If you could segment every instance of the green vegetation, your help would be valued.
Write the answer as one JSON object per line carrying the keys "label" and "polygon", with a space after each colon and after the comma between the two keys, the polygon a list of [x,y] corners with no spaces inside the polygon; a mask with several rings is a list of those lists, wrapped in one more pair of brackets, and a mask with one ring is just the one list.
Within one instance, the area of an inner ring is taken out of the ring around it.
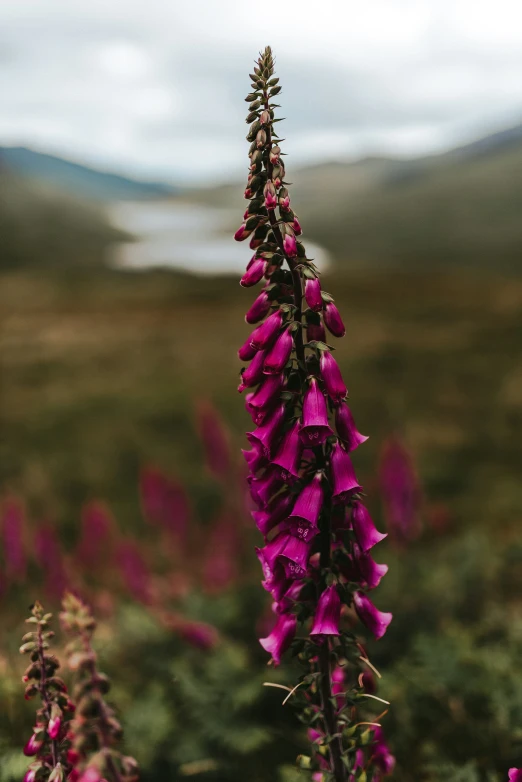
{"label": "green vegetation", "polygon": [[[522,754],[522,693],[516,666],[522,650],[520,521],[522,517],[521,453],[522,431],[522,372],[517,363],[522,335],[522,283],[519,279],[449,273],[336,274],[336,297],[348,330],[336,353],[350,389],[351,403],[360,430],[372,436],[354,457],[376,519],[381,519],[375,473],[381,443],[393,431],[399,431],[414,453],[425,491],[424,532],[421,540],[402,552],[383,547],[379,557],[391,565],[378,597],[379,606],[396,614],[386,638],[371,646],[372,658],[384,676],[380,695],[394,702],[385,723],[399,761],[394,779],[404,782],[504,782],[509,765],[520,765]],[[33,518],[54,519],[67,548],[77,539],[81,504],[93,496],[106,498],[123,528],[145,536],[137,498],[138,467],[151,462],[181,477],[203,522],[213,516],[220,502],[217,484],[201,470],[202,447],[195,433],[194,401],[211,397],[230,426],[237,449],[249,420],[235,391],[239,365],[234,352],[249,329],[238,329],[247,301],[236,280],[200,278],[166,272],[126,274],[101,270],[2,275],[0,289],[1,330],[0,483],[28,499]],[[115,698],[124,712],[129,745],[145,766],[145,779],[183,778],[187,772],[214,781],[243,779],[245,766],[254,780],[295,780],[290,767],[299,748],[298,727],[278,692],[260,687],[263,679],[291,682],[293,673],[264,671],[265,656],[255,640],[254,624],[264,608],[254,551],[243,564],[251,577],[220,597],[187,596],[186,615],[214,623],[228,640],[214,652],[194,652],[149,618],[144,608],[121,608],[114,623],[105,627],[104,665],[116,682]],[[10,720],[0,720],[0,736],[12,770],[19,767],[13,749],[31,718],[19,705],[19,686],[10,673],[0,687],[0,699]],[[29,596],[18,588],[3,599],[3,635],[10,639],[2,670],[12,671],[18,626]],[[247,551],[257,538],[246,525]],[[115,630],[126,631],[124,644]]]}

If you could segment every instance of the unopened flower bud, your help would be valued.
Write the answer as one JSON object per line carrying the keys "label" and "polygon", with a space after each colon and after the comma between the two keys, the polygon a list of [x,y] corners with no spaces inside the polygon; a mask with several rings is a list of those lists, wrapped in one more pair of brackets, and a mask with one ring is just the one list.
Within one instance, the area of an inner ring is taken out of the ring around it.
{"label": "unopened flower bud", "polygon": [[265,270],[266,262],[261,258],[255,257],[253,263],[250,264],[240,281],[240,285],[243,287],[250,287],[258,283],[263,276]]}
{"label": "unopened flower bud", "polygon": [[271,163],[275,165],[279,163],[280,159],[279,156],[281,151],[279,147],[280,146],[274,145],[270,151],[269,158]]}
{"label": "unopened flower bud", "polygon": [[269,210],[273,210],[277,205],[277,199],[276,190],[273,183],[269,180],[266,184],[264,188],[265,203],[265,207]]}
{"label": "unopened flower bud", "polygon": [[259,120],[261,124],[262,125],[268,125],[271,119],[269,111],[265,109],[261,113]]}
{"label": "unopened flower bud", "polygon": [[285,234],[283,240],[283,248],[285,253],[288,257],[293,258],[297,256],[297,245],[296,241],[295,236],[292,229],[287,225],[285,225]]}
{"label": "unopened flower bud", "polygon": [[246,225],[247,224],[242,224],[239,229],[238,229],[234,235],[234,239],[237,241],[242,241],[247,238],[252,232],[251,230],[247,230]]}
{"label": "unopened flower bud", "polygon": [[265,129],[260,129],[262,130],[259,130],[256,136],[256,145],[258,149],[262,149],[266,144],[267,140],[267,135]]}
{"label": "unopened flower bud", "polygon": [[313,279],[306,279],[305,286],[305,298],[308,305],[313,312],[320,312],[323,307],[323,301],[321,295],[321,286],[318,278],[314,277]]}
{"label": "unopened flower bud", "polygon": [[34,756],[38,753],[40,749],[43,745],[43,741],[37,739],[35,735],[33,734],[25,745],[23,749],[23,753],[28,757]]}
{"label": "unopened flower bud", "polygon": [[302,233],[302,229],[298,219],[295,215],[292,223],[293,229],[295,233],[296,236],[300,236]]}

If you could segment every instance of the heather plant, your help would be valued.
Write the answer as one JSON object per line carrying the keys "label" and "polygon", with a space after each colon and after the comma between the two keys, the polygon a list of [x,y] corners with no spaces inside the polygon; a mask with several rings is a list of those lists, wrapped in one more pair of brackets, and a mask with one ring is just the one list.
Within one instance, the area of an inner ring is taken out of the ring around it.
{"label": "heather plant", "polygon": [[275,116],[274,98],[281,92],[270,47],[265,48],[250,76],[253,90],[246,98],[250,110],[247,116],[250,166],[245,196],[249,203],[234,239],[249,242],[254,253],[240,282],[246,288],[263,281],[263,288],[246,314],[246,321],[256,327],[239,351],[240,360],[251,362],[242,372],[239,392],[246,391],[245,403],[256,427],[246,435],[252,448],[244,453],[250,472],[248,479],[252,500],[258,508],[251,514],[266,544],[257,551],[263,570],[263,585],[272,597],[276,622],[271,632],[259,640],[276,667],[289,649],[305,669],[289,695],[307,727],[312,755],[300,758],[301,767],[312,769],[316,780],[377,780],[392,770],[395,761],[386,744],[378,715],[371,707],[388,704],[375,695],[375,671],[355,627],[358,618],[377,639],[383,636],[393,616],[377,609],[367,592],[377,587],[388,566],[375,563],[370,551],[385,536],[377,530],[367,510],[350,455],[367,438],[358,432],[346,401],[347,389],[326,334],[341,339],[346,331],[332,296],[321,288],[319,271],[301,243],[302,225],[292,208]]}

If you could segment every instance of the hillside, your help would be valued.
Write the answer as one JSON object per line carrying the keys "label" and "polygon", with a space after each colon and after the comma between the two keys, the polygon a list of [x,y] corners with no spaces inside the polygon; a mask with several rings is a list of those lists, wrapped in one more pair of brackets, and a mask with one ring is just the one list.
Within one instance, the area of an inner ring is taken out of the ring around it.
{"label": "hillside", "polygon": [[[338,260],[353,267],[400,265],[418,268],[457,265],[484,267],[500,267],[504,270],[522,271],[522,223],[519,218],[522,205],[522,125],[472,142],[443,154],[408,160],[381,158],[368,158],[353,162],[331,162],[293,170],[290,157],[288,163],[292,202],[308,236],[325,247]],[[226,185],[194,196],[205,203],[235,206],[239,213],[244,203],[241,197],[241,185]]]}
{"label": "hillside", "polygon": [[178,191],[174,188],[157,182],[141,181],[88,167],[48,154],[40,153],[24,147],[0,147],[0,166],[15,174],[40,184],[48,185],[81,198],[100,201],[133,200],[168,197]]}

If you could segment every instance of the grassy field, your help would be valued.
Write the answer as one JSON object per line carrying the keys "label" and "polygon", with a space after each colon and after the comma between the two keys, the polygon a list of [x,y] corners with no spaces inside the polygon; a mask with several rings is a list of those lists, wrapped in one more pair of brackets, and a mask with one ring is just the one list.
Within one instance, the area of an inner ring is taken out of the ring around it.
{"label": "grassy field", "polygon": [[[212,398],[241,442],[240,433],[249,423],[235,389],[240,365],[235,355],[248,330],[242,316],[252,297],[232,279],[209,279],[165,272],[126,274],[102,271],[67,275],[4,275],[1,281],[1,482],[27,495],[40,511],[66,517],[89,495],[102,495],[127,513],[135,500],[128,488],[135,485],[138,466],[146,460],[177,471],[195,491],[199,445],[193,435],[194,401],[199,398]],[[401,431],[417,456],[424,481],[434,498],[450,502],[454,512],[485,516],[493,506],[497,514],[522,508],[522,490],[518,476],[522,446],[522,371],[520,356],[522,325],[522,280],[451,275],[411,275],[397,273],[325,279],[325,288],[333,290],[346,321],[348,338],[339,343],[337,355],[348,380],[353,408],[361,430],[372,437],[357,459],[369,483],[381,440],[394,429]]]}
{"label": "grassy field", "polygon": [[[518,692],[516,659],[522,652],[522,552],[517,534],[522,515],[522,280],[482,275],[381,273],[344,275],[324,279],[324,288],[333,292],[345,319],[348,337],[338,343],[337,355],[350,390],[351,403],[359,428],[371,438],[354,458],[377,520],[381,522],[375,474],[381,444],[393,432],[399,432],[414,453],[424,489],[426,530],[421,541],[406,552],[382,546],[377,558],[390,564],[390,572],[379,591],[378,604],[396,615],[388,636],[376,645],[375,658],[385,674],[384,696],[394,701],[388,728],[399,762],[396,779],[406,782],[500,782],[518,758],[514,741],[522,741],[522,692]],[[34,518],[54,520],[66,546],[75,542],[81,505],[93,496],[107,499],[124,529],[141,529],[137,486],[139,467],[150,462],[182,478],[203,521],[214,512],[218,494],[201,469],[202,454],[194,420],[197,399],[212,399],[227,421],[238,449],[249,421],[236,390],[239,368],[236,351],[249,331],[242,316],[253,297],[231,278],[212,279],[167,272],[125,274],[101,270],[66,274],[4,274],[0,280],[0,487],[26,496]],[[188,706],[164,701],[173,696],[158,672],[176,652],[180,671],[193,662],[168,636],[149,647],[150,626],[139,617],[133,648],[115,651],[109,670],[118,675],[122,665],[129,669],[117,692],[128,714],[127,732],[146,765],[145,780],[164,779],[174,719],[185,719]],[[233,634],[249,641],[232,663],[221,658],[198,664],[191,697],[200,696],[200,677],[210,676],[207,686],[221,699],[222,665],[230,677],[242,675],[258,698],[263,662],[252,628],[253,606],[262,601],[261,590],[255,585],[232,596],[226,610],[213,603],[204,609]],[[272,769],[293,761],[295,745],[282,743],[280,729],[273,726],[273,701],[264,700],[262,736],[272,736],[266,767],[254,765],[262,782],[274,779]],[[442,506],[449,522],[445,535],[438,537],[429,527],[430,516]],[[3,630],[14,633],[13,605],[2,608]],[[205,704],[191,702],[193,725],[200,725]],[[296,729],[292,715],[278,713],[293,737]],[[184,759],[207,757],[183,744]],[[255,751],[258,764],[267,747],[262,740]],[[251,578],[258,579],[257,563],[252,552]],[[233,746],[239,780],[243,761]],[[149,733],[143,726],[143,713],[151,720]],[[168,762],[180,764],[180,752]]]}

